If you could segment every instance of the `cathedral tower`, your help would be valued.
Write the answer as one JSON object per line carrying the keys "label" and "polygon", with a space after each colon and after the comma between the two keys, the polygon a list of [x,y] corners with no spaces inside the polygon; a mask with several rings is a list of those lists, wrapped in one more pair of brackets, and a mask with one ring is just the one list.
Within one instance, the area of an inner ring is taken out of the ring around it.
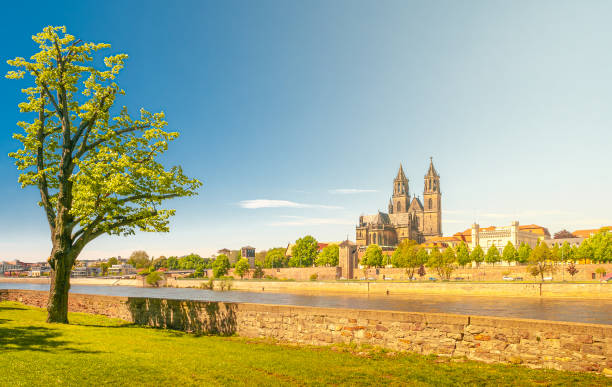
{"label": "cathedral tower", "polygon": [[399,168],[398,173],[394,181],[393,195],[392,196],[389,205],[389,213],[404,213],[408,212],[410,201],[409,189],[408,180],[405,175],[401,163]]}
{"label": "cathedral tower", "polygon": [[423,196],[424,214],[423,235],[426,239],[431,237],[442,236],[441,217],[441,202],[440,181],[440,177],[434,167],[432,158],[430,158],[430,164],[429,169],[424,178],[424,183],[425,183]]}

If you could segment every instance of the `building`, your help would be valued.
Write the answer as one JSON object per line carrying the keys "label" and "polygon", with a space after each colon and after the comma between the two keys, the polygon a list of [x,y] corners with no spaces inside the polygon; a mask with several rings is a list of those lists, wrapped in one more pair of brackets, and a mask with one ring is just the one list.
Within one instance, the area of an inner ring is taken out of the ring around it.
{"label": "building", "polygon": [[354,270],[358,267],[359,263],[359,259],[357,251],[357,246],[349,240],[346,240],[339,244],[339,258],[338,265],[341,269],[341,279],[352,279],[354,276]]}
{"label": "building", "polygon": [[535,249],[539,240],[550,239],[550,234],[547,229],[536,225],[519,226],[519,221],[514,221],[508,226],[497,227],[493,226],[482,229],[476,223],[472,225],[471,234],[470,249],[474,249],[478,244],[486,252],[492,246],[497,247],[501,254],[509,241],[517,248],[524,243]]}
{"label": "building", "polygon": [[590,237],[597,233],[603,228],[607,228],[609,232],[612,232],[612,226],[608,226],[606,227],[601,227],[596,229],[592,229],[578,230],[572,232],[573,235],[578,238],[581,238],[585,239]]}
{"label": "building", "polygon": [[252,268],[256,267],[255,266],[255,248],[251,246],[246,246],[241,248],[240,253],[241,257],[246,258],[248,259],[249,265]]}
{"label": "building", "polygon": [[27,271],[27,264],[18,260],[13,260],[15,261],[0,262],[0,275],[18,275]]}
{"label": "building", "polygon": [[393,193],[388,204],[388,213],[381,212],[371,215],[361,215],[356,229],[356,245],[362,249],[371,244],[377,244],[388,250],[395,247],[404,239],[411,239],[421,243],[433,238],[442,236],[442,229],[440,177],[435,168],[431,158],[429,168],[424,178],[423,203],[418,197],[410,195],[409,182],[404,173],[402,165],[400,165],[397,175],[393,182]]}
{"label": "building", "polygon": [[108,270],[109,275],[127,275],[134,274],[137,272],[135,268],[130,264],[115,264],[117,265],[112,265]]}

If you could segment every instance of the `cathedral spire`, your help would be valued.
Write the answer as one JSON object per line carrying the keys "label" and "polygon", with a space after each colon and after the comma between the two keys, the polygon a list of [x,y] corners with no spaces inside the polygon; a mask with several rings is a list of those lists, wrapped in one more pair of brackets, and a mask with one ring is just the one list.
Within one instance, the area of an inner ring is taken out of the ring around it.
{"label": "cathedral spire", "polygon": [[400,165],[397,176],[395,180],[403,180],[401,181],[407,180],[403,170],[402,164],[400,162]]}
{"label": "cathedral spire", "polygon": [[433,164],[433,157],[430,157],[430,163],[428,171],[426,177],[439,177],[439,176]]}

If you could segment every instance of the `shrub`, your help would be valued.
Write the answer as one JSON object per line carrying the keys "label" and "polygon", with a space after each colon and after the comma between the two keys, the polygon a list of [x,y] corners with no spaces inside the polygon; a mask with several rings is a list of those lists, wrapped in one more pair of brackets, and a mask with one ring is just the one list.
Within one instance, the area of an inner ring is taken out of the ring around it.
{"label": "shrub", "polygon": [[159,282],[163,279],[162,275],[159,272],[155,271],[150,273],[146,276],[146,281],[149,285],[157,287],[159,286]]}
{"label": "shrub", "polygon": [[311,275],[310,278],[311,281],[316,281],[318,279],[318,275],[319,274],[315,273]]}

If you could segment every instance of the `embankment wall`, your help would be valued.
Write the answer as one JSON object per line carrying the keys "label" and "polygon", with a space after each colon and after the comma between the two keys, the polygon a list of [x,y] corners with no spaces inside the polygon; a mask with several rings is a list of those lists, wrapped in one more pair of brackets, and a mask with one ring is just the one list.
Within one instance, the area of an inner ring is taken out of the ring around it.
{"label": "embankment wall", "polygon": [[[245,304],[70,294],[69,311],[100,314],[140,324],[186,331],[227,335],[236,334],[247,337],[267,337],[289,342],[317,345],[340,343],[370,344],[395,350],[466,358],[492,363],[522,364],[532,368],[551,368],[565,370],[612,373],[612,326],[591,324],[444,314],[323,308],[256,304]],[[9,300],[40,307],[46,305],[47,293],[39,291],[11,290],[0,290],[0,301]]]}

